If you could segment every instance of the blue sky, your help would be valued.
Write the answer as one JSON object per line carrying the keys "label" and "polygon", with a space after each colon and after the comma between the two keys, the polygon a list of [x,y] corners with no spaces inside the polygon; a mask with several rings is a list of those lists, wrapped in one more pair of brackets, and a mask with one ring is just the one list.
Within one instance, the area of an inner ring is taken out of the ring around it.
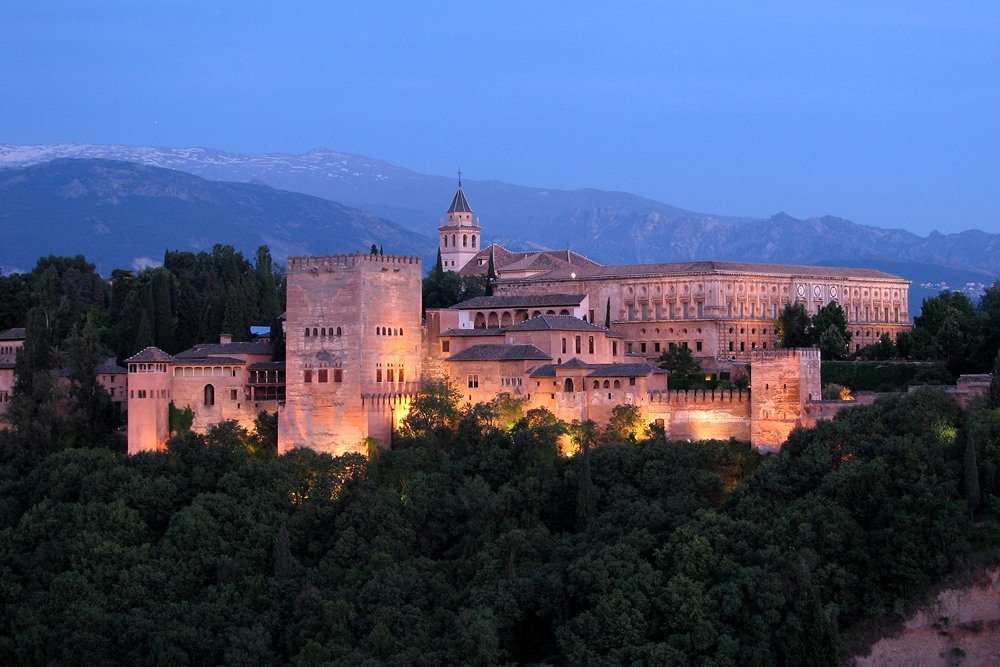
{"label": "blue sky", "polygon": [[172,2],[120,1],[58,2],[7,0],[0,23],[0,143],[119,143],[135,145],[207,146],[240,152],[303,152],[318,146],[369,155],[426,173],[453,174],[460,165],[467,177],[562,188],[589,187],[630,191],[696,211],[763,217],[782,210],[798,217],[832,214],[868,224],[926,232],[978,228],[1000,233],[1000,2],[852,3],[613,2],[603,3],[495,2]]}

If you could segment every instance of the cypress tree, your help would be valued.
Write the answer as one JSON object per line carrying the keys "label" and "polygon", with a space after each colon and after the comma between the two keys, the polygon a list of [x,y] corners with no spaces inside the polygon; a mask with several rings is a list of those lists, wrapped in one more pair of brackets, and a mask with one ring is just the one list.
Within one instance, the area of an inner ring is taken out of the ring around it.
{"label": "cypress tree", "polygon": [[29,311],[26,324],[26,339],[16,358],[15,367],[15,382],[6,418],[13,427],[25,448],[47,453],[53,449],[57,433],[61,431],[58,412],[56,390],[50,373],[52,361],[48,338],[49,333],[46,324],[47,314],[43,308],[37,307]]}
{"label": "cypress tree", "polygon": [[69,394],[71,405],[70,427],[77,443],[91,443],[96,439],[105,436],[113,427],[113,410],[110,397],[98,380],[97,373],[100,365],[106,354],[100,344],[98,330],[93,315],[89,315],[83,327],[78,329],[68,342],[69,350],[68,366],[70,383]]}
{"label": "cypress tree", "polygon": [[498,278],[495,270],[494,257],[492,249],[489,256],[486,285],[486,296],[492,296],[493,294],[494,286]]}
{"label": "cypress tree", "polygon": [[437,255],[435,265],[432,272],[439,275],[443,273],[443,263],[441,250],[439,246],[437,250]]}
{"label": "cypress tree", "polygon": [[611,308],[610,297],[608,297],[607,302],[606,308],[605,323],[604,325],[606,329],[610,329],[611,321]]}
{"label": "cypress tree", "polygon": [[970,429],[967,435],[964,453],[963,470],[964,483],[966,498],[970,509],[973,513],[979,508],[981,500],[981,490],[979,480],[979,474],[977,445],[980,434],[980,429],[977,425]]}
{"label": "cypress tree", "polygon": [[988,402],[991,408],[1000,408],[1000,351],[999,349],[993,364],[992,377],[988,393]]}

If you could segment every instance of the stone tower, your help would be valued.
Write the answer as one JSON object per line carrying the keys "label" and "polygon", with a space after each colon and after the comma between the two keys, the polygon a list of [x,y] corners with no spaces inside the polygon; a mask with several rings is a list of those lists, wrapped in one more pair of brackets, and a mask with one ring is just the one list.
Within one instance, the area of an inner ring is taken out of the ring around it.
{"label": "stone tower", "polygon": [[422,266],[420,258],[367,254],[288,258],[287,270],[286,357],[286,402],[279,410],[279,453],[298,447],[308,447],[335,455],[363,450],[363,439],[372,435],[388,446],[392,429],[405,414],[422,372],[421,295]]}
{"label": "stone tower", "polygon": [[753,351],[751,359],[751,443],[757,450],[778,451],[793,429],[803,425],[802,416],[806,403],[821,400],[821,368],[820,351],[815,348],[797,348],[768,351]]}
{"label": "stone tower", "polygon": [[439,245],[444,270],[458,272],[479,252],[481,243],[481,229],[478,221],[475,217],[462,188],[460,179],[459,185],[445,219],[439,229]]}
{"label": "stone tower", "polygon": [[148,347],[126,360],[128,372],[128,411],[127,430],[128,454],[134,454],[144,451],[155,451],[164,450],[169,436],[169,405],[172,399],[172,383],[173,357],[157,348]]}

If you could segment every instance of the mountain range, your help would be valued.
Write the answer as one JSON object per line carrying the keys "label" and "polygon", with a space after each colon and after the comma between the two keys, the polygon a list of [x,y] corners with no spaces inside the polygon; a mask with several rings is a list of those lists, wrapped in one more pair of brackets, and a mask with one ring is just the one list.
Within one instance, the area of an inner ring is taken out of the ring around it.
{"label": "mountain range", "polygon": [[[159,251],[152,244],[200,246],[211,241],[233,242],[233,233],[270,243],[276,257],[299,252],[336,252],[377,243],[391,247],[393,252],[415,252],[432,259],[437,227],[456,185],[455,179],[423,174],[379,160],[321,148],[302,154],[243,155],[205,148],[168,148],[58,144],[23,146],[0,145],[0,225],[50,218],[53,208],[62,211],[59,224],[73,224],[81,244],[88,228],[93,235],[110,226],[103,217],[117,212],[123,246],[117,256],[131,258]],[[921,284],[987,284],[1000,275],[1000,235],[977,230],[922,236],[900,229],[885,229],[830,216],[797,219],[781,212],[765,219],[694,212],[629,193],[592,189],[562,190],[529,187],[488,180],[464,180],[463,186],[482,224],[484,240],[500,242],[512,249],[569,247],[604,263],[654,262],[705,259],[869,266],[899,273],[915,282],[914,296],[922,296]],[[18,204],[13,217],[8,181],[23,176],[35,184],[42,173],[29,171],[49,161],[76,157],[76,161],[53,163],[64,172],[91,164],[99,166],[89,177],[95,194],[100,173],[109,174],[109,159],[161,169],[141,172],[143,178],[169,182],[155,202],[147,196],[125,225],[123,203],[61,196],[59,207],[46,202],[45,186],[37,185],[34,197]],[[210,202],[179,193],[173,202],[168,194],[180,181],[179,171],[205,180],[184,181],[186,187],[203,194],[215,187],[221,189]],[[211,219],[218,222],[217,231],[208,228]],[[191,206],[199,212],[187,221]],[[46,251],[39,244],[33,254]]]}

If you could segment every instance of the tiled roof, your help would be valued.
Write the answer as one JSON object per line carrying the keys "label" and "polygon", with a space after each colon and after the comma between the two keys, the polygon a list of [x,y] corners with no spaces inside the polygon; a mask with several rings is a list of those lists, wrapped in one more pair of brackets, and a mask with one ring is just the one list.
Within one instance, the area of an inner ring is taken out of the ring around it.
{"label": "tiled roof", "polygon": [[181,365],[243,365],[245,361],[238,358],[222,356],[193,356],[189,355],[183,356],[177,355],[174,358],[176,364]]}
{"label": "tiled roof", "polygon": [[644,377],[660,371],[656,366],[645,363],[614,363],[610,364],[600,364],[595,366],[589,377]]}
{"label": "tiled roof", "polygon": [[487,337],[502,336],[506,333],[503,329],[495,328],[479,328],[467,329],[451,328],[444,331],[439,335],[442,337]]}
{"label": "tiled roof", "polygon": [[535,367],[531,372],[529,376],[533,378],[550,377],[555,377],[556,375],[555,370],[557,365],[551,364],[546,364]]}
{"label": "tiled roof", "polygon": [[516,264],[523,269],[540,256],[544,256],[549,271],[558,266],[564,268],[569,272],[587,268],[600,268],[600,264],[585,256],[570,250],[542,250],[514,252],[509,250],[498,244],[493,244],[483,248],[459,271],[460,275],[470,275],[485,274],[488,269],[488,257],[493,253],[495,269],[498,273],[511,269],[512,265]]}
{"label": "tiled roof", "polygon": [[455,194],[451,205],[448,210],[448,213],[462,212],[463,213],[471,213],[472,210],[461,187],[459,187]]}
{"label": "tiled roof", "polygon": [[540,315],[506,327],[505,331],[525,331],[558,330],[588,331],[609,333],[608,330],[572,316],[564,315]]}
{"label": "tiled roof", "polygon": [[560,267],[541,276],[524,279],[543,281],[573,280],[574,272],[577,280],[628,278],[654,276],[732,274],[748,274],[830,279],[834,280],[856,278],[890,280],[904,280],[898,276],[874,269],[793,265],[761,263],[714,261],[673,262],[672,263],[617,265],[589,268],[574,268]]}
{"label": "tiled roof", "polygon": [[102,374],[123,374],[128,373],[126,369],[117,365],[116,360],[113,356],[98,364],[97,373]]}
{"label": "tiled roof", "polygon": [[0,332],[0,340],[26,340],[26,329],[22,327],[16,327],[18,328],[13,328]]}
{"label": "tiled roof", "polygon": [[178,359],[219,355],[247,354],[260,355],[271,355],[272,347],[269,343],[253,342],[232,342],[228,343],[217,343],[199,344],[174,356]]}
{"label": "tiled roof", "polygon": [[507,361],[530,360],[551,360],[549,356],[535,345],[481,344],[472,346],[449,357],[447,361]]}
{"label": "tiled roof", "polygon": [[462,310],[500,308],[519,308],[565,306],[578,306],[586,298],[586,294],[546,294],[544,295],[500,295],[475,297],[459,303],[450,308]]}
{"label": "tiled roof", "polygon": [[576,369],[579,368],[591,368],[594,366],[575,357],[558,366],[560,368]]}
{"label": "tiled roof", "polygon": [[125,360],[125,363],[141,363],[145,362],[160,363],[174,363],[174,357],[156,347],[150,347],[146,348],[129,358]]}

